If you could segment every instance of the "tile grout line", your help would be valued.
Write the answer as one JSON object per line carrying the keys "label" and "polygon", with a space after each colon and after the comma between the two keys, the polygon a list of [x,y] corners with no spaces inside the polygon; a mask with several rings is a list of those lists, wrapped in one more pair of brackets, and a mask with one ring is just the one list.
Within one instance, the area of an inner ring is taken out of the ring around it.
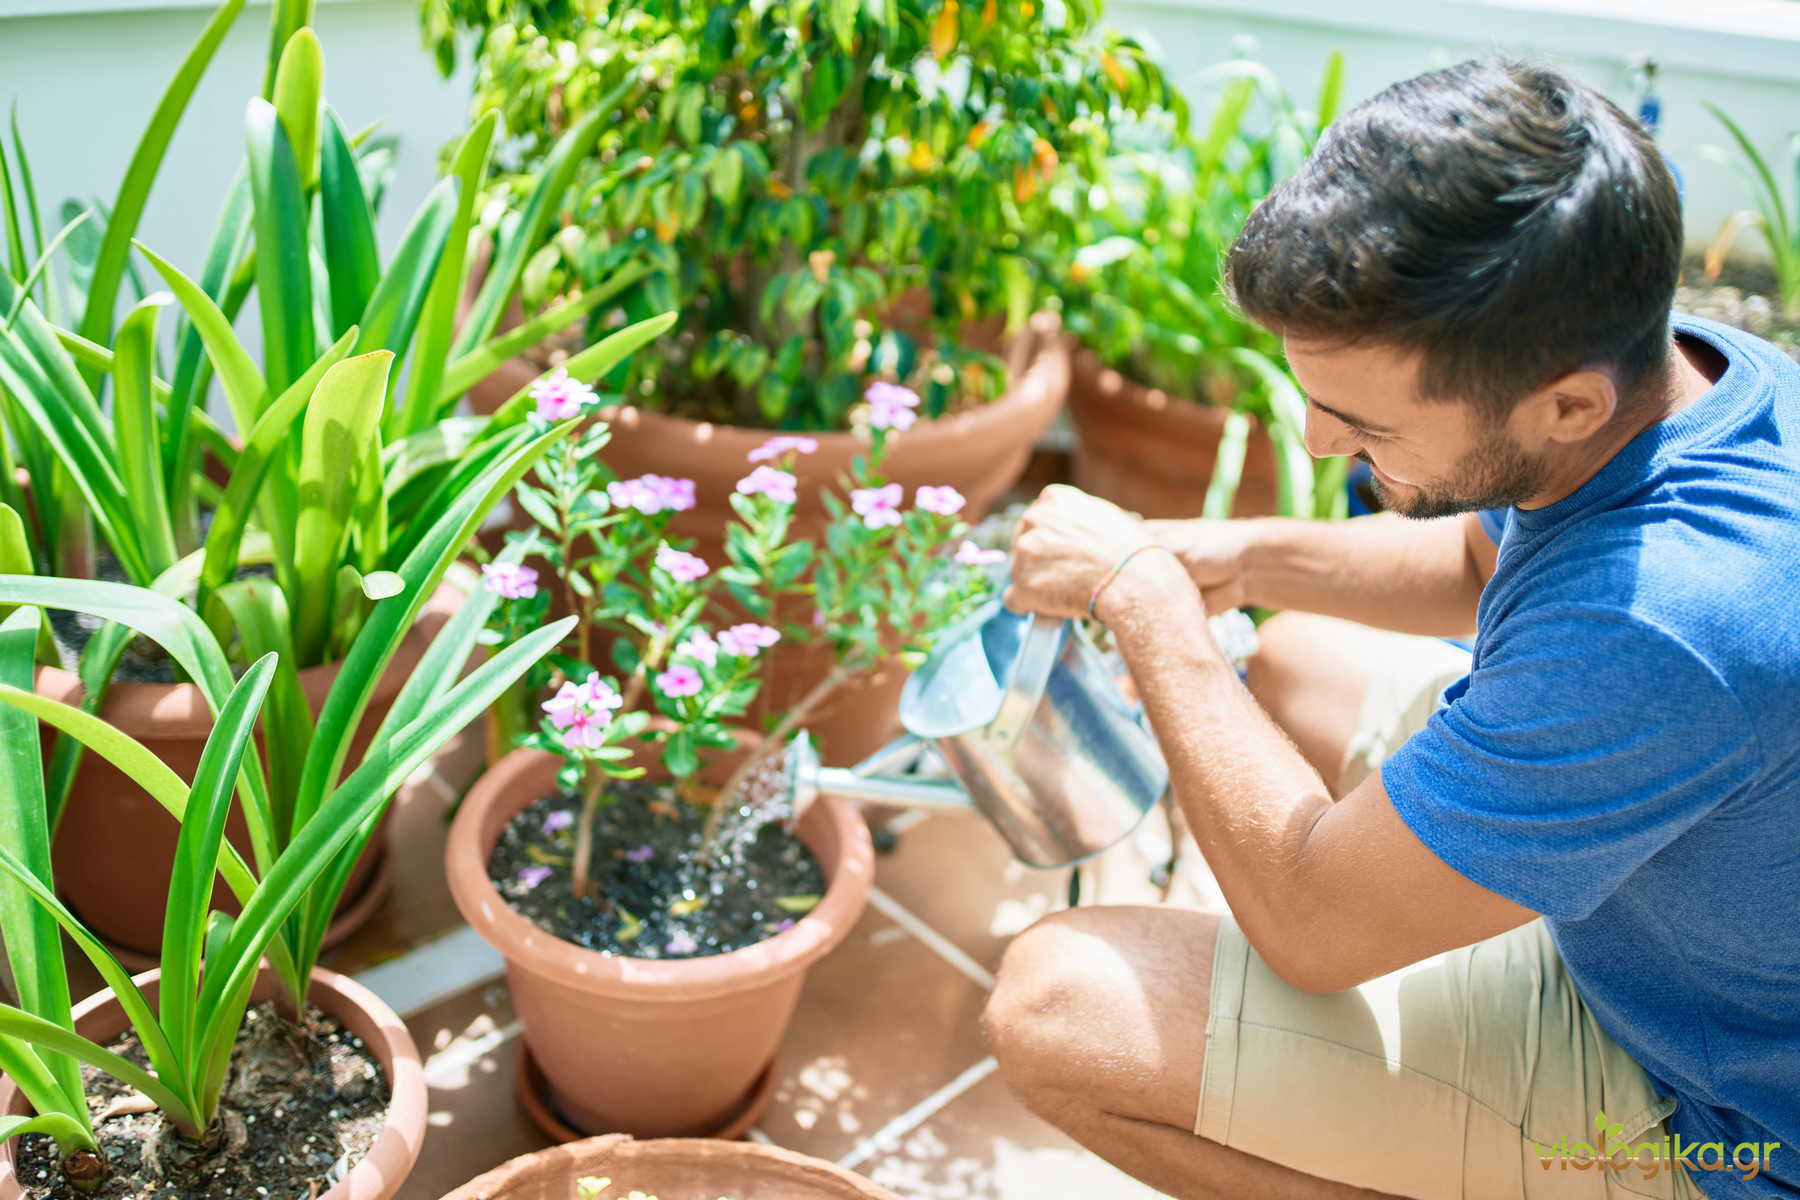
{"label": "tile grout line", "polygon": [[878,887],[872,887],[870,893],[870,904],[926,945],[956,969],[976,983],[985,991],[992,991],[995,985],[995,977],[964,951]]}
{"label": "tile grout line", "polygon": [[854,1171],[876,1153],[893,1148],[893,1144],[916,1129],[997,1069],[997,1060],[992,1056],[987,1056],[969,1067],[948,1083],[887,1123],[873,1134],[861,1140],[846,1154],[837,1160],[837,1166]]}

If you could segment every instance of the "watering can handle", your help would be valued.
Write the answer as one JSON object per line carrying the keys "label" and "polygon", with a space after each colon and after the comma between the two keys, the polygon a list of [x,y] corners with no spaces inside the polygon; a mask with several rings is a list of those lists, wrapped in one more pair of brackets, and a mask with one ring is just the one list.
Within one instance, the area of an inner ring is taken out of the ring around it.
{"label": "watering can handle", "polygon": [[991,728],[993,740],[1005,747],[1016,742],[1043,697],[1061,645],[1061,635],[1067,621],[1035,615],[1026,630],[997,714]]}

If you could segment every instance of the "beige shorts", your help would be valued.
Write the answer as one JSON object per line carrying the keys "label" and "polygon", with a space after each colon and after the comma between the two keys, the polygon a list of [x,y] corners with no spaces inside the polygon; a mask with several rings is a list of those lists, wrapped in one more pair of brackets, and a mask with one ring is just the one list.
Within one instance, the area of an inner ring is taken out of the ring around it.
{"label": "beige shorts", "polygon": [[[1437,956],[1344,993],[1316,997],[1279,980],[1228,918],[1222,922],[1215,954],[1203,1081],[1194,1131],[1201,1136],[1312,1175],[1402,1196],[1470,1200],[1607,1200],[1627,1196],[1702,1200],[1686,1174],[1659,1166],[1643,1144],[1660,1143],[1675,1102],[1659,1095],[1644,1071],[1598,1026],[1576,991],[1541,920],[1495,938]],[[1349,786],[1368,774],[1435,711],[1442,689],[1466,672],[1468,655],[1439,641],[1395,636],[1394,673],[1369,690],[1362,727],[1344,769]],[[1623,1149],[1612,1164],[1592,1162],[1601,1113],[1606,1127],[1601,1155],[1624,1143],[1644,1155],[1640,1165]]]}

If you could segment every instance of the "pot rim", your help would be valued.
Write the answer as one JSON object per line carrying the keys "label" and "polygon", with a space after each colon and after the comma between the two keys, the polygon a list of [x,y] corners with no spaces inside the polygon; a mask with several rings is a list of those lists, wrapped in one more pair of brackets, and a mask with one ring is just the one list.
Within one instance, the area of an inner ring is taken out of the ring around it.
{"label": "pot rim", "polygon": [[781,1147],[751,1142],[728,1142],[699,1138],[634,1139],[628,1134],[612,1133],[523,1154],[493,1168],[446,1194],[441,1200],[492,1200],[517,1194],[536,1177],[589,1173],[618,1159],[647,1161],[652,1167],[660,1161],[699,1158],[735,1158],[746,1164],[746,1180],[753,1181],[754,1163],[775,1163],[818,1182],[841,1185],[844,1195],[873,1200],[899,1200],[898,1195],[837,1164]]}
{"label": "pot rim", "polygon": [[[859,809],[839,796],[823,795],[802,820],[802,829],[818,821],[835,836],[838,853],[821,903],[787,930],[753,945],[722,954],[679,960],[651,960],[604,954],[557,938],[516,912],[487,878],[486,862],[505,822],[551,787],[560,758],[540,749],[515,748],[481,775],[465,797],[452,824],[445,853],[446,874],[453,901],[469,925],[512,965],[572,988],[635,999],[702,1000],[761,987],[805,969],[847,937],[866,904],[874,875],[873,844]],[[492,813],[495,823],[493,837],[483,837],[482,828]]]}
{"label": "pot rim", "polygon": [[[373,1143],[343,1179],[320,1194],[319,1200],[375,1200],[392,1195],[418,1160],[423,1146],[429,1104],[421,1057],[402,1019],[371,990],[347,976],[319,966],[312,971],[307,999],[313,1006],[349,1025],[346,1013],[358,1011],[367,1018],[376,1037],[359,1034],[382,1067],[388,1081],[390,1097],[384,1121]],[[9,1139],[0,1149],[0,1200],[13,1200],[25,1194],[16,1177],[15,1142]],[[73,1007],[71,1014],[75,1023],[110,1006],[123,1012],[111,988],[91,994]],[[0,1112],[8,1112],[24,1100],[11,1080],[0,1076]],[[132,976],[140,987],[160,981],[160,968]],[[259,991],[275,977],[266,963],[256,979]]]}
{"label": "pot rim", "polygon": [[[1046,428],[1066,395],[1071,374],[1070,344],[1055,313],[1041,312],[1029,319],[1023,367],[1016,370],[1007,390],[996,399],[943,417],[921,419],[891,439],[891,458],[918,456],[935,462],[992,456],[992,436],[1007,426],[1041,423]],[[658,409],[627,404],[603,407],[598,414],[611,425],[658,436],[671,442],[702,442],[739,461],[751,450],[785,431],[699,420],[670,414]],[[864,452],[868,442],[852,430],[800,431],[819,442],[821,456],[846,458]]]}
{"label": "pot rim", "polygon": [[[121,731],[135,737],[204,739],[209,734],[216,718],[199,687],[191,683],[114,682],[108,688],[98,716]],[[392,668],[401,662],[416,665],[443,622],[455,613],[465,593],[446,577],[428,598],[377,683],[375,695],[396,694],[412,667],[398,677]],[[78,674],[56,666],[40,665],[35,668],[34,689],[37,695],[71,705],[80,705],[85,692]],[[301,669],[298,675],[302,692],[315,711],[322,706],[344,663],[340,660]]]}

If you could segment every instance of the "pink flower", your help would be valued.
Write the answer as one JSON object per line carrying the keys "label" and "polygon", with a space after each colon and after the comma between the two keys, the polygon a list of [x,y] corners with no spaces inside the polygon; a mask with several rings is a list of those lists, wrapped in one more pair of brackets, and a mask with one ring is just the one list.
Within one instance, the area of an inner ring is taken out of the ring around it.
{"label": "pink flower", "polygon": [[933,514],[944,516],[952,516],[961,511],[965,504],[965,498],[952,486],[922,486],[917,489],[915,502],[918,507]]}
{"label": "pink flower", "polygon": [[548,879],[553,874],[552,867],[541,865],[533,865],[521,869],[517,874],[516,879],[520,886],[527,890],[534,889]]}
{"label": "pink flower", "polygon": [[877,381],[870,384],[865,392],[865,398],[870,406],[870,423],[874,428],[904,431],[913,425],[917,416],[915,410],[920,402],[918,395],[910,389],[885,381]]}
{"label": "pink flower", "polygon": [[515,563],[485,563],[481,569],[484,588],[489,592],[508,599],[523,599],[535,596],[537,589],[538,572],[534,569]]}
{"label": "pink flower", "polygon": [[694,668],[686,665],[675,665],[658,676],[657,685],[664,695],[673,698],[692,696],[700,692],[703,686],[702,678]]}
{"label": "pink flower", "polygon": [[780,639],[779,631],[764,625],[753,623],[740,623],[722,632],[718,638],[718,647],[726,653],[735,657],[756,657],[762,649],[775,645]]}
{"label": "pink flower", "polygon": [[553,698],[542,705],[552,724],[561,734],[566,747],[592,749],[604,745],[605,731],[614,713],[623,704],[623,698],[595,673],[582,684],[566,681]]}
{"label": "pink flower", "polygon": [[568,810],[559,810],[549,814],[543,822],[542,829],[545,834],[552,834],[571,827],[574,823],[574,814]]}
{"label": "pink flower", "polygon": [[705,629],[696,629],[675,648],[674,657],[685,657],[709,667],[715,665],[719,649],[719,645]]}
{"label": "pink flower", "polygon": [[648,474],[634,479],[615,481],[607,485],[607,495],[615,506],[632,508],[649,516],[668,511],[685,511],[695,507],[695,485],[694,480]]}
{"label": "pink flower", "polygon": [[902,499],[902,488],[897,482],[880,487],[852,490],[851,497],[854,511],[862,517],[866,528],[877,529],[900,524],[902,517],[898,507]]}
{"label": "pink flower", "polygon": [[654,849],[648,844],[635,847],[624,853],[625,859],[634,863],[643,863],[649,861],[654,855]]}
{"label": "pink flower", "polygon": [[776,459],[788,453],[809,454],[817,451],[818,443],[813,437],[782,435],[770,439],[747,454],[747,460],[753,463]]}
{"label": "pink flower", "polygon": [[690,954],[699,948],[697,942],[689,932],[678,929],[670,938],[665,947],[666,953],[673,955]]}
{"label": "pink flower", "polygon": [[966,539],[961,543],[952,560],[961,565],[982,566],[1005,561],[1006,553],[998,549],[985,549]]}
{"label": "pink flower", "polygon": [[769,466],[758,466],[751,473],[736,484],[736,490],[743,495],[763,494],[781,503],[795,503],[797,494],[795,475]]}
{"label": "pink flower", "polygon": [[657,550],[655,564],[679,583],[690,583],[708,574],[710,568],[703,560],[692,554],[672,548],[666,543],[662,543]]}
{"label": "pink flower", "polygon": [[534,382],[529,389],[530,398],[536,403],[538,416],[550,421],[560,421],[580,414],[584,407],[596,399],[594,391],[587,385],[571,378],[565,369],[559,367],[553,373]]}

